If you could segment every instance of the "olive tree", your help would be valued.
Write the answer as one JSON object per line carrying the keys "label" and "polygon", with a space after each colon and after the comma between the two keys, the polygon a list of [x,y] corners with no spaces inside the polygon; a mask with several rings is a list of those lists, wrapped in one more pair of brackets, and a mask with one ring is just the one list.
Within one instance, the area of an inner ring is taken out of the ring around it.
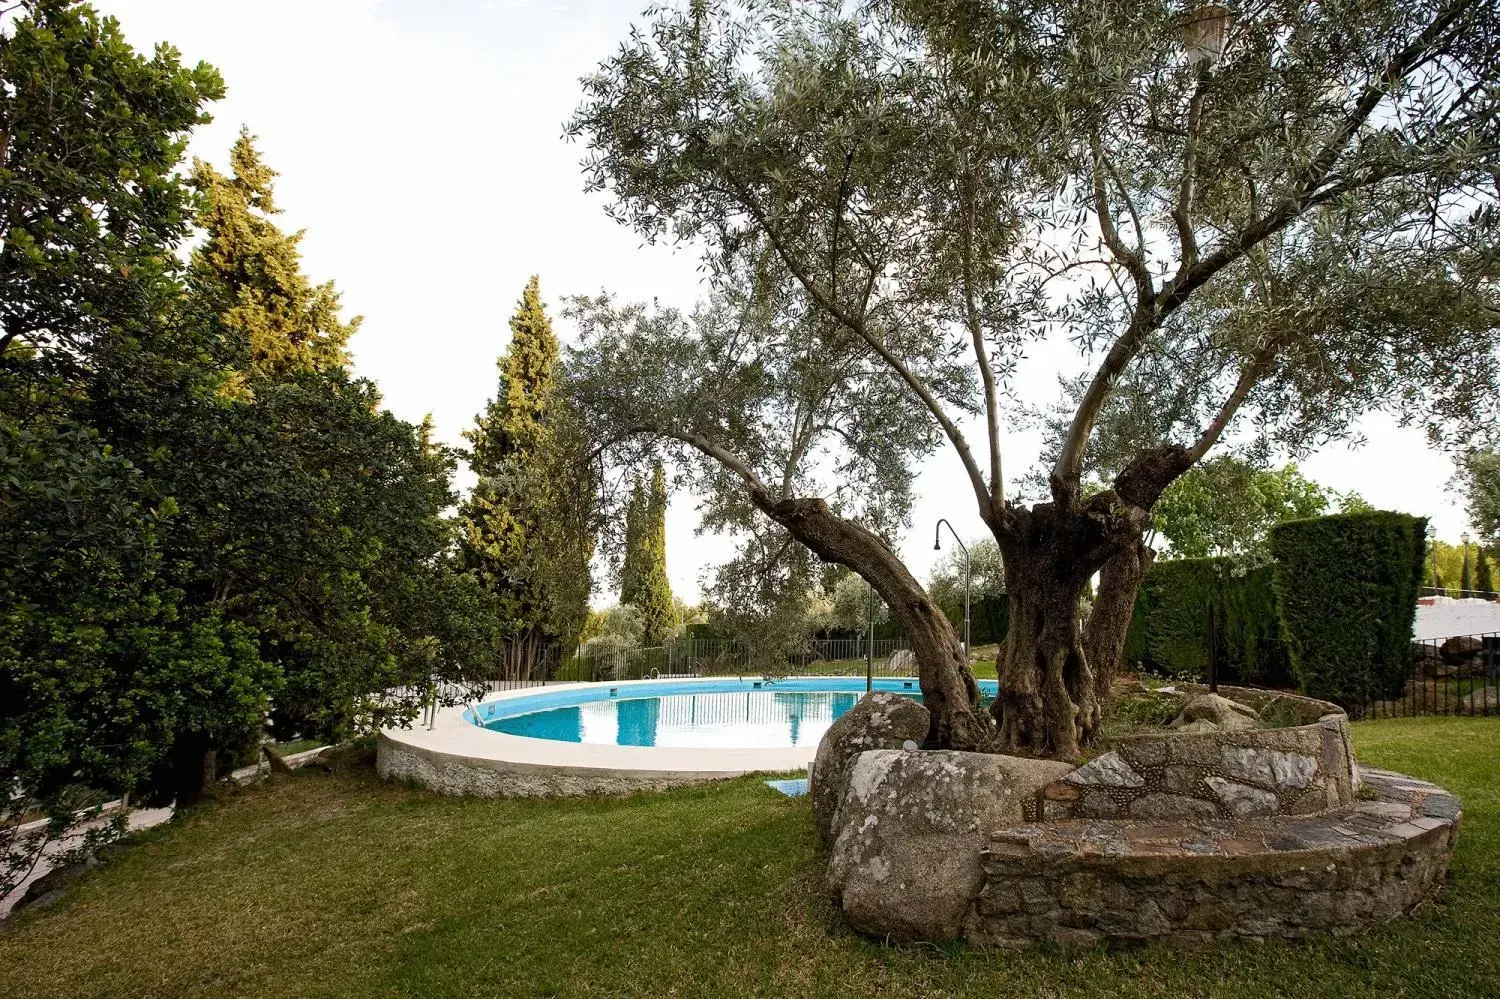
{"label": "olive tree", "polygon": [[[878,590],[911,638],[933,722],[930,743],[1068,757],[1094,736],[1100,716],[1100,674],[1108,674],[1148,552],[1144,538],[1157,497],[1231,429],[1290,450],[1345,436],[1360,413],[1379,407],[1456,432],[1494,397],[1496,314],[1493,282],[1500,10],[1484,0],[1277,1],[1189,10],[1162,0],[1104,5],[1076,0],[698,1],[659,10],[589,79],[569,132],[587,143],[586,182],[609,196],[610,212],[648,237],[701,245],[718,293],[694,317],[586,303],[583,392],[620,439],[640,434],[693,452],[718,504],[765,515],[818,556],[853,568]],[[972,707],[974,687],[952,628],[866,516],[902,514],[911,462],[936,445],[952,450],[1002,555],[1012,615],[989,718]],[[1030,503],[1007,486],[1002,433],[1016,416],[1019,362],[1040,342],[1065,346],[1076,365],[1060,371],[1069,408]],[[1080,595],[1095,572],[1102,578],[1091,621],[1082,620]],[[1113,432],[1108,467],[1090,459]]]}

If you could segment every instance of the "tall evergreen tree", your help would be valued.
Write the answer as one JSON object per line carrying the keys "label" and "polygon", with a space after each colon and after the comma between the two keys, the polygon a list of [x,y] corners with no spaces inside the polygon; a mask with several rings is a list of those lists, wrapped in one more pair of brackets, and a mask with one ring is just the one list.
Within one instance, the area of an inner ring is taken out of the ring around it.
{"label": "tall evergreen tree", "polygon": [[644,486],[640,478],[636,477],[633,482],[630,498],[626,510],[624,545],[619,598],[621,604],[637,604],[641,591],[642,547],[644,543],[647,512],[647,499]]}
{"label": "tall evergreen tree", "polygon": [[1495,595],[1492,573],[1492,568],[1490,560],[1486,552],[1481,548],[1477,553],[1476,588],[1481,596],[1487,599],[1493,599]]}
{"label": "tall evergreen tree", "polygon": [[666,569],[666,536],[665,517],[668,500],[663,467],[658,463],[654,466],[649,493],[644,504],[644,519],[639,550],[639,592],[635,602],[642,612],[644,625],[643,640],[648,647],[662,645],[676,627],[676,613]]}
{"label": "tall evergreen tree", "polygon": [[244,346],[246,371],[257,377],[287,377],[295,372],[346,366],[346,344],[361,323],[358,317],[346,323],[340,317],[340,298],[331,281],[315,286],[301,271],[299,245],[304,233],[283,233],[271,218],[281,211],[275,204],[273,184],[276,172],[263,163],[252,136],[243,129],[231,150],[229,176],[201,160],[194,164],[193,181],[205,203],[199,221],[207,236],[193,258],[194,289],[216,299],[224,328]]}
{"label": "tall evergreen tree", "polygon": [[1473,587],[1473,580],[1469,547],[1467,539],[1464,540],[1463,549],[1460,586],[1461,596],[1468,596]]}
{"label": "tall evergreen tree", "polygon": [[540,297],[538,279],[533,275],[510,322],[511,342],[499,361],[499,391],[465,436],[470,443],[469,460],[478,482],[461,512],[464,558],[486,587],[499,598],[517,638],[511,648],[521,650],[512,667],[529,675],[542,642],[577,638],[587,614],[595,485],[575,423],[555,392],[559,347]]}

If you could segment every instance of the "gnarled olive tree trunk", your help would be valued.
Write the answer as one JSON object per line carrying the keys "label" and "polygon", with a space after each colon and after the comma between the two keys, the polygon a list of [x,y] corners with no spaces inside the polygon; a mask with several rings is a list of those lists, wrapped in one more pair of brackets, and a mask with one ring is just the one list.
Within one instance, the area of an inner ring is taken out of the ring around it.
{"label": "gnarled olive tree trunk", "polygon": [[[1164,488],[1191,463],[1186,450],[1170,444],[1144,453],[1117,475],[1113,487],[1080,502],[1074,493],[1054,482],[1055,503],[1041,503],[1029,509],[1010,507],[991,523],[1004,563],[1010,606],[1010,628],[998,667],[1000,693],[990,710],[999,728],[999,751],[1068,759],[1093,741],[1100,721],[1102,703],[1119,662],[1139,584],[1152,555],[1143,538],[1152,507]],[[1080,602],[1084,587],[1095,572],[1101,572],[1100,592],[1086,628],[1082,620]]]}
{"label": "gnarled olive tree trunk", "polygon": [[1092,668],[1087,656],[1080,617],[1081,594],[1101,559],[1093,521],[1076,515],[1058,514],[1052,504],[1041,504],[1031,510],[1017,510],[1005,532],[996,532],[1004,564],[1010,605],[1008,633],[997,664],[999,693],[990,710],[998,727],[1000,751],[1067,759],[1077,755],[1081,746],[1092,741],[1101,712]]}
{"label": "gnarled olive tree trunk", "polygon": [[927,747],[985,751],[994,745],[993,725],[978,707],[978,689],[955,630],[942,611],[879,536],[835,514],[822,499],[799,498],[776,500],[767,493],[751,493],[758,507],[823,560],[848,566],[873,586],[907,634],[918,665],[920,686],[931,719]]}
{"label": "gnarled olive tree trunk", "polygon": [[1141,539],[1134,544],[1127,544],[1107,560],[1099,572],[1100,579],[1093,606],[1084,629],[1084,651],[1094,673],[1096,696],[1101,702],[1105,699],[1119,667],[1134,612],[1137,596],[1146,571],[1155,557],[1155,552]]}

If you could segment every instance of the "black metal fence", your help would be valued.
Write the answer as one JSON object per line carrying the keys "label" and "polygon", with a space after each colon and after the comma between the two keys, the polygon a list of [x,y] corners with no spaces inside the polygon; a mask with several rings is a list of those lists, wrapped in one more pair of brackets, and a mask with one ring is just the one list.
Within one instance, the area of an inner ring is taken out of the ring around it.
{"label": "black metal fence", "polygon": [[1402,690],[1388,698],[1373,700],[1357,712],[1362,717],[1395,717],[1425,715],[1450,715],[1473,716],[1500,714],[1500,631],[1412,642],[1411,670]]}
{"label": "black metal fence", "polygon": [[549,679],[573,681],[623,680],[699,676],[731,676],[864,675],[868,666],[874,676],[914,677],[917,668],[905,640],[813,639],[788,647],[759,648],[735,639],[700,639],[685,637],[658,647],[622,649],[585,645],[560,663]]}
{"label": "black metal fence", "polygon": [[[1446,715],[1469,716],[1500,715],[1500,631],[1411,642],[1409,662],[1395,669],[1397,679],[1384,690],[1374,690],[1366,700],[1342,704],[1353,719]],[[1248,679],[1237,674],[1242,665],[1235,657],[1227,656],[1210,620],[1204,639],[1207,668],[1199,681],[1290,690],[1296,687],[1288,646],[1280,639],[1257,639],[1253,655],[1258,661],[1258,676]]]}
{"label": "black metal fence", "polygon": [[655,648],[623,648],[600,642],[567,645],[526,639],[506,642],[487,663],[470,663],[462,676],[435,681],[425,688],[404,688],[395,694],[413,697],[423,705],[422,724],[432,724],[437,707],[470,704],[498,692],[564,682],[595,682],[713,676],[787,677],[801,675],[841,675],[910,678],[916,676],[916,663],[906,640],[812,639],[788,647],[758,648],[737,640],[682,637]]}
{"label": "black metal fence", "polygon": [[[472,670],[465,678],[435,686],[431,696],[443,704],[471,703],[493,692],[560,682],[589,682],[708,676],[782,677],[808,675],[872,676],[906,678],[915,677],[918,666],[905,639],[811,639],[789,647],[757,648],[735,639],[683,637],[659,647],[613,649],[598,643],[568,646],[538,643],[502,649],[493,662]],[[1377,718],[1433,715],[1500,716],[1500,631],[1413,642],[1405,680],[1377,693],[1364,702],[1343,705],[1353,718]],[[1198,680],[1286,689],[1295,685],[1286,643],[1271,639],[1258,640],[1252,654],[1257,663],[1256,678],[1237,676],[1238,658],[1229,656],[1210,619],[1204,638],[1207,669]]]}

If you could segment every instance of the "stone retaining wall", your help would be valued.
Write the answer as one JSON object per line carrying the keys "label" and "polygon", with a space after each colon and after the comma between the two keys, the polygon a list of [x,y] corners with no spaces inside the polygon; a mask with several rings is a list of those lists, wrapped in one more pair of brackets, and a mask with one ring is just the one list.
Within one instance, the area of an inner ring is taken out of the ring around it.
{"label": "stone retaining wall", "polygon": [[432,752],[399,743],[382,732],[377,741],[377,772],[383,778],[407,779],[441,794],[499,797],[550,797],[595,794],[619,794],[650,790],[663,790],[700,782],[703,778],[646,778],[625,771],[616,775],[579,771],[569,772],[553,767],[528,770],[519,765],[503,765],[501,761],[469,760],[448,754]]}
{"label": "stone retaining wall", "polygon": [[1400,916],[1429,893],[1447,872],[1461,816],[1458,800],[1432,784],[1391,773],[1363,769],[1361,799],[1337,811],[1311,817],[1282,815],[1250,820],[1211,818],[1161,822],[1079,819],[1022,826],[995,833],[982,856],[985,883],[970,912],[963,935],[973,941],[998,946],[1022,946],[1044,939],[1066,944],[1165,939],[1174,943],[1203,945],[1221,937],[1299,937],[1312,933],[1347,933]]}
{"label": "stone retaining wall", "polygon": [[1308,698],[1224,686],[1219,693],[1254,708],[1264,716],[1285,712],[1309,722],[1288,727],[1196,734],[1166,732],[1122,738],[1115,749],[1096,758],[1041,791],[1036,818],[1048,821],[1088,818],[1205,819],[1217,817],[1243,819],[1275,815],[1309,815],[1345,806],[1355,800],[1357,780],[1346,714],[1333,705]]}

